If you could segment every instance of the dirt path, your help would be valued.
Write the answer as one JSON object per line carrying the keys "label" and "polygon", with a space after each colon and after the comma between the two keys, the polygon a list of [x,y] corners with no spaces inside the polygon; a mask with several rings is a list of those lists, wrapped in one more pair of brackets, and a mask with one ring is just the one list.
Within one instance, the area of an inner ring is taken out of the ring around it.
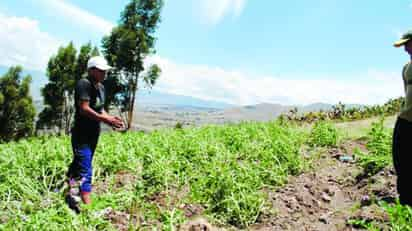
{"label": "dirt path", "polygon": [[345,142],[340,148],[330,150],[322,155],[316,162],[312,171],[290,179],[288,184],[280,189],[276,192],[270,192],[269,197],[276,214],[272,215],[262,216],[257,224],[251,227],[250,230],[354,230],[358,230],[348,224],[348,220],[352,218],[356,218],[376,220],[384,222],[388,220],[384,212],[380,208],[375,205],[369,206],[373,200],[392,200],[396,197],[395,186],[395,179],[391,169],[386,169],[374,176],[369,178],[357,178],[363,172],[355,163],[342,157],[352,157],[355,148],[365,149],[364,142],[360,141]]}

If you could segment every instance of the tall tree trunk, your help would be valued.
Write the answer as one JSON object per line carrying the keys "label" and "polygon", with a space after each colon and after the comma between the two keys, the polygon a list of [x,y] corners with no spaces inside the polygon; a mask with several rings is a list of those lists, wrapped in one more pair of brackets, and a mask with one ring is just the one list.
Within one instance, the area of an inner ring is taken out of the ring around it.
{"label": "tall tree trunk", "polygon": [[66,100],[67,96],[66,98],[66,91],[63,91],[63,102],[62,109],[61,113],[62,113],[60,122],[58,130],[59,134],[59,135],[63,135],[63,130],[65,130],[66,111],[66,102],[67,104]]}
{"label": "tall tree trunk", "polygon": [[137,89],[138,79],[138,75],[136,75],[133,81],[131,95],[129,106],[128,117],[127,126],[127,128],[129,131],[132,125],[133,120],[134,108],[135,101]]}
{"label": "tall tree trunk", "polygon": [[63,108],[64,113],[62,117],[64,118],[64,122],[63,120],[64,126],[60,129],[63,130],[65,134],[69,134],[70,126],[71,113],[70,98],[71,97],[67,91],[65,91],[64,94],[64,110]]}

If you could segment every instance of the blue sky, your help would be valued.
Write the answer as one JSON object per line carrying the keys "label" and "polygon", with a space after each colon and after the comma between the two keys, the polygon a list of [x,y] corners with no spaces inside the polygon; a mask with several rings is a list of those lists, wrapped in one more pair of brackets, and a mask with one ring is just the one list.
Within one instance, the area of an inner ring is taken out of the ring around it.
{"label": "blue sky", "polygon": [[[403,64],[408,61],[408,56],[400,49],[393,48],[392,43],[406,30],[411,29],[412,1],[381,1],[293,0],[287,1],[237,0],[166,0],[162,15],[162,22],[158,28],[157,54],[149,58],[146,62],[156,62],[162,67],[163,73],[155,90],[242,105],[260,103],[305,104],[318,102],[335,103],[342,101],[346,103],[384,103],[387,99],[403,95],[400,72]],[[104,1],[90,0],[1,0],[0,8],[0,65],[5,66],[20,64],[29,69],[44,70],[48,59],[61,46],[72,40],[78,46],[88,41],[100,46],[101,38],[117,23],[120,13],[129,0]]]}

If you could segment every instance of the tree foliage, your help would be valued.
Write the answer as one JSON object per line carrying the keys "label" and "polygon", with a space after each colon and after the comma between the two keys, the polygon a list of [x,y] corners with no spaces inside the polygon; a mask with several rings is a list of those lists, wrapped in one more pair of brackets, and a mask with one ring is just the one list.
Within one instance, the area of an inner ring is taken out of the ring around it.
{"label": "tree foliage", "polygon": [[83,77],[87,71],[87,61],[92,56],[99,55],[99,51],[96,47],[92,47],[91,43],[86,44],[81,47],[79,54],[78,53],[72,42],[67,47],[60,47],[56,55],[51,57],[48,63],[47,74],[49,81],[44,88],[41,89],[45,107],[39,115],[39,119],[37,122],[37,129],[51,129],[63,133],[61,132],[69,133],[74,112],[74,100],[73,100],[76,81]]}
{"label": "tree foliage", "polygon": [[156,39],[154,34],[160,21],[160,15],[163,4],[163,0],[131,0],[122,13],[119,25],[113,29],[110,35],[103,38],[103,52],[106,58],[115,69],[108,77],[105,84],[107,89],[111,89],[107,94],[107,108],[111,103],[118,107],[123,117],[127,122],[127,127],[130,128],[133,120],[133,111],[135,107],[136,93],[140,86],[139,83],[144,83],[146,87],[152,88],[161,73],[161,69],[155,64],[149,65],[145,65],[144,61],[147,56],[156,52],[154,47]]}
{"label": "tree foliage", "polygon": [[23,79],[22,74],[22,68],[19,66],[9,68],[8,72],[0,78],[0,141],[8,141],[15,140],[32,135],[34,128],[35,110],[32,98],[29,91],[31,80],[31,76],[27,75]]}

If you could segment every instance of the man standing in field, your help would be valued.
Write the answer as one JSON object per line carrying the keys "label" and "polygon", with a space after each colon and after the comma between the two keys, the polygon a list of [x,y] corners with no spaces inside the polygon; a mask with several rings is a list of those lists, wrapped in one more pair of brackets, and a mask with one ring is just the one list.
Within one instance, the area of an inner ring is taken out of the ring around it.
{"label": "man standing in field", "polygon": [[405,104],[399,115],[394,129],[393,140],[393,150],[392,148],[394,165],[397,175],[397,188],[400,198],[400,203],[406,205],[412,206],[412,185],[410,181],[412,174],[412,169],[410,166],[412,160],[411,149],[412,126],[412,64],[411,66],[412,58],[412,31],[409,31],[403,35],[401,39],[394,44],[395,47],[399,47],[403,46],[405,51],[409,54],[410,60],[403,68],[402,75],[405,93]]}
{"label": "man standing in field", "polygon": [[75,116],[71,139],[73,151],[73,160],[69,167],[67,175],[69,179],[69,189],[66,195],[66,200],[72,208],[78,210],[77,203],[75,199],[75,194],[80,190],[80,197],[85,204],[91,204],[90,194],[92,189],[92,162],[100,132],[100,122],[103,122],[115,128],[123,128],[123,121],[118,117],[107,114],[103,107],[105,100],[105,90],[102,83],[105,78],[107,70],[111,69],[104,57],[96,56],[89,59],[87,64],[88,72],[88,77],[81,79],[76,83],[75,94]]}

